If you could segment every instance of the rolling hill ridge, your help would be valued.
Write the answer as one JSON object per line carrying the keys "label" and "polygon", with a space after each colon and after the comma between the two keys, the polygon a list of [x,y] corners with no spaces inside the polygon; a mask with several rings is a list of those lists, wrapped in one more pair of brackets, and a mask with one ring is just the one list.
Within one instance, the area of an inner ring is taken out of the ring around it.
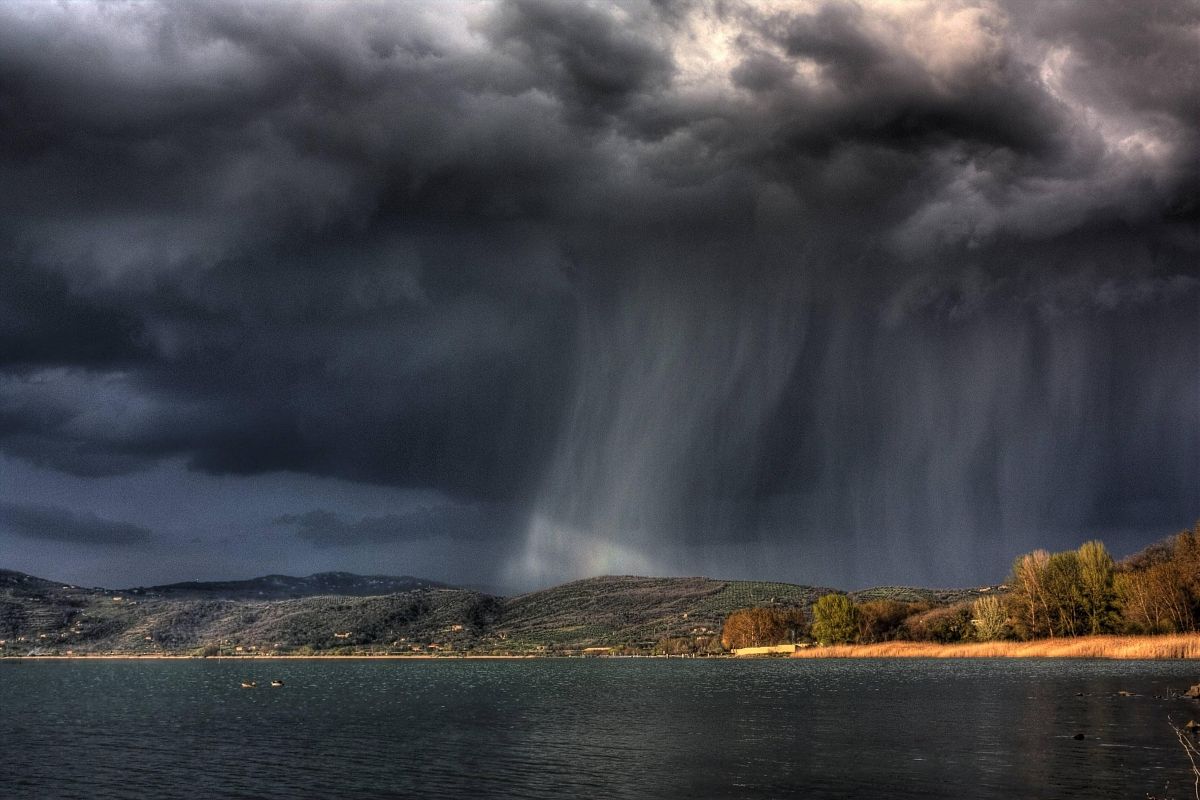
{"label": "rolling hill ridge", "polygon": [[[714,644],[727,614],[742,607],[763,606],[806,609],[830,589],[786,583],[605,575],[511,597],[500,597],[419,578],[322,573],[302,578],[274,575],[240,581],[194,582],[118,590],[79,587],[9,571],[0,571],[0,655],[113,653],[216,654],[272,653],[433,652],[509,653],[568,652],[593,647],[643,650],[669,638]],[[860,594],[910,592],[933,592],[889,587]],[[943,602],[973,590],[936,593]]]}

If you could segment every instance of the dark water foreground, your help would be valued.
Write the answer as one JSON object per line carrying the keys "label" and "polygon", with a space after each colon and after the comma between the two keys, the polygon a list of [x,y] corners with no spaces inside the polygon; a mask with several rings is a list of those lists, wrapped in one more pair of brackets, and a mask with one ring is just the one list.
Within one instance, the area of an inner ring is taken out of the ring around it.
{"label": "dark water foreground", "polygon": [[[648,660],[344,662],[53,662],[0,664],[0,798],[349,798],[397,797],[878,798],[1096,798],[1193,797],[1191,769],[1167,722],[1200,718],[1200,703],[1152,697],[1200,681],[1200,663],[1000,660],[680,661]],[[258,679],[258,689],[239,688],[242,678]],[[285,680],[284,688],[269,688],[271,677]]]}

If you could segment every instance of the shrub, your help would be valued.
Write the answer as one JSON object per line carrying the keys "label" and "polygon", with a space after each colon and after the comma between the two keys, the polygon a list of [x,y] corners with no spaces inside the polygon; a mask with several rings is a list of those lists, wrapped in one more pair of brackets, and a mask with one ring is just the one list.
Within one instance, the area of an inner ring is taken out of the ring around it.
{"label": "shrub", "polygon": [[857,640],[861,643],[876,643],[896,639],[906,618],[930,609],[928,603],[904,602],[887,599],[869,601],[857,604],[858,614],[858,629]]}
{"label": "shrub", "polygon": [[903,638],[915,641],[928,641],[942,643],[950,643],[970,639],[974,629],[971,620],[971,608],[967,603],[954,606],[938,607],[906,619],[901,630]]}

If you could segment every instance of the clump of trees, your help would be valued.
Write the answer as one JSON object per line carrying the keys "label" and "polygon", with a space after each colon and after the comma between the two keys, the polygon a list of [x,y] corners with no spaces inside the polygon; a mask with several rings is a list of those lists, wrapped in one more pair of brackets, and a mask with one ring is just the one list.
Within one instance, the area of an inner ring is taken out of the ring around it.
{"label": "clump of trees", "polygon": [[[654,647],[654,653],[661,655],[717,655],[722,653],[723,649],[717,637],[701,637],[682,636],[678,637],[662,637]],[[635,647],[629,646],[621,649],[620,653],[614,648],[614,654],[622,654],[633,655],[640,651]]]}
{"label": "clump of trees", "polygon": [[1200,615],[1200,522],[1194,527],[1154,545],[1120,563],[1115,563],[1101,542],[1087,542],[1077,550],[1051,554],[1041,549],[1020,557],[1014,565],[1011,583],[1010,606],[1013,634],[1022,639],[1124,632],[1145,634],[1196,631]]}
{"label": "clump of trees", "polygon": [[857,611],[858,631],[855,641],[862,643],[878,643],[900,638],[904,622],[909,618],[932,608],[928,603],[909,602],[886,599],[855,603]]}
{"label": "clump of trees", "polygon": [[1184,531],[1129,558],[1119,565],[1114,577],[1114,585],[1125,630],[1138,633],[1155,633],[1196,631],[1200,615],[1200,521],[1189,531]]}
{"label": "clump of trees", "polygon": [[[954,642],[1063,637],[1116,633],[1150,634],[1200,631],[1200,524],[1117,563],[1101,541],[1089,541],[1075,550],[1053,553],[1039,549],[1016,558],[1007,586],[971,601],[948,605],[880,599],[856,603],[846,594],[829,594],[819,598],[812,608],[811,638],[823,644],[872,643],[900,640],[948,643]],[[791,641],[768,623],[770,609],[745,609],[732,615],[721,640],[727,648]]]}
{"label": "clump of trees", "polygon": [[803,610],[798,608],[767,608],[757,607],[735,610],[726,618],[721,635],[721,645],[727,649],[770,646],[794,642],[806,635],[808,629],[807,620]]}
{"label": "clump of trees", "polygon": [[1013,630],[1020,639],[1107,633],[1118,628],[1117,595],[1115,587],[1115,563],[1100,541],[1088,541],[1077,550],[1051,554],[1042,549],[1019,557],[1014,564],[1011,581],[1010,608],[1013,619]]}

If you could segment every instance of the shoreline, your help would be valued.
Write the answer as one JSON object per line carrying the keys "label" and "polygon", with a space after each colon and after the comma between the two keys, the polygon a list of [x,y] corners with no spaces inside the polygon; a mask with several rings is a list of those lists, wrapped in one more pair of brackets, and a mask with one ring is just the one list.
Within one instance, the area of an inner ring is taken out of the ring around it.
{"label": "shoreline", "polygon": [[262,655],[199,656],[186,654],[146,654],[129,653],[121,654],[25,655],[0,656],[0,661],[60,661],[83,660],[180,660],[203,661],[269,661],[292,660],[421,660],[525,660],[550,657],[530,655],[459,655],[451,656],[418,654],[410,655],[385,654],[327,655]]}
{"label": "shoreline", "polygon": [[927,658],[1012,658],[1146,660],[1200,660],[1200,634],[1166,634],[1141,636],[1106,635],[1068,638],[1041,639],[1023,642],[1010,641],[968,642],[948,644],[902,641],[867,644],[835,645],[798,649],[790,658],[872,658],[876,659]]}
{"label": "shoreline", "polygon": [[[692,660],[740,660],[791,658],[811,659],[834,658],[885,659],[923,658],[965,659],[970,658],[1106,659],[1117,660],[1200,660],[1200,633],[1149,636],[1110,635],[1017,641],[968,642],[947,644],[909,641],[802,647],[789,654],[753,655],[714,655]],[[0,662],[31,661],[113,660],[262,661],[381,661],[452,661],[475,660],[511,661],[578,659],[585,656],[530,654],[311,654],[248,654],[205,656],[180,653],[77,653],[73,654],[21,655],[0,655]],[[586,658],[678,660],[685,657],[650,655],[637,657],[596,655]]]}

